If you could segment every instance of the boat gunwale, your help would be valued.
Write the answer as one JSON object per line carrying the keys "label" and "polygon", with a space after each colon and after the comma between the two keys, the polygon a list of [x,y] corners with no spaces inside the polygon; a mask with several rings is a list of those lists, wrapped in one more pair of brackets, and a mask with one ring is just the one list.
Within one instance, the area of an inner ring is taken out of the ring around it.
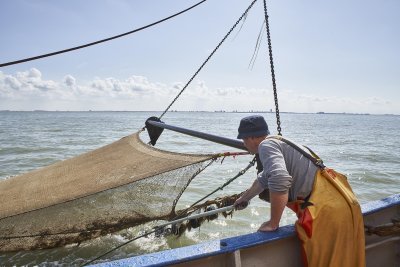
{"label": "boat gunwale", "polygon": [[[276,231],[272,232],[257,232],[211,241],[209,241],[198,244],[167,250],[141,255],[123,259],[98,264],[95,266],[163,266],[177,264],[223,254],[236,252],[235,251],[269,243],[280,240],[296,236],[294,224],[281,227]],[[363,216],[369,215],[394,206],[400,206],[400,193],[378,200],[369,202],[361,205]]]}

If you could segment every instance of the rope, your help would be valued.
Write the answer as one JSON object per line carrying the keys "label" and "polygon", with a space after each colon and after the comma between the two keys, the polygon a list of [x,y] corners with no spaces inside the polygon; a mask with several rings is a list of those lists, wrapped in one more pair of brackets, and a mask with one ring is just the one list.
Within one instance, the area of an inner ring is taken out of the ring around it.
{"label": "rope", "polygon": [[211,58],[220,47],[222,44],[232,32],[236,27],[241,20],[246,16],[249,10],[250,10],[257,0],[254,0],[245,11],[228,32],[219,43],[216,47],[202,64],[195,73],[189,80],[165,110],[160,116],[159,119],[161,119],[175,102],[198,74],[205,65]]}
{"label": "rope", "polygon": [[400,235],[400,217],[398,218],[393,218],[391,223],[388,223],[376,226],[366,225],[365,224],[366,232],[369,236],[370,235],[374,234],[380,236]]}
{"label": "rope", "polygon": [[264,0],[264,9],[266,26],[268,42],[269,53],[269,57],[271,70],[272,82],[273,86],[274,98],[276,113],[277,127],[278,135],[282,135],[281,132],[281,127],[280,116],[279,112],[278,101],[276,85],[274,68],[272,52],[272,48],[270,34],[268,17],[267,9],[266,0]]}
{"label": "rope", "polygon": [[[207,198],[218,191],[221,190],[239,177],[246,173],[255,163],[256,161],[256,157],[254,157],[252,161],[249,163],[247,167],[243,169],[236,175],[230,179],[221,186],[217,188],[210,193],[205,196],[194,203],[191,206],[181,212],[183,213]],[[179,214],[178,216],[180,216]]]}
{"label": "rope", "polygon": [[58,51],[37,56],[32,57],[14,61],[3,63],[0,64],[0,67],[3,67],[11,65],[23,63],[39,59],[56,55],[84,48],[95,45],[115,39],[143,30],[156,25],[160,23],[165,21],[182,14],[205,2],[208,0],[203,0],[188,8],[170,16],[142,27],[133,30],[125,33],[114,36],[104,39],[86,44]]}

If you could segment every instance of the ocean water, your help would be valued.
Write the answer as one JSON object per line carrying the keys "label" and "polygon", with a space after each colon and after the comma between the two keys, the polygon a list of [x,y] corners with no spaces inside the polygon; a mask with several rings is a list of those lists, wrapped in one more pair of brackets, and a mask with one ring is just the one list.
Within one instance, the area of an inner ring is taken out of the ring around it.
{"label": "ocean water", "polygon": [[[281,113],[283,135],[292,140],[310,147],[323,159],[326,165],[346,174],[352,187],[361,203],[379,199],[400,192],[400,116],[377,115],[323,114],[303,114]],[[41,112],[0,112],[0,179],[6,179],[100,147],[115,141],[142,128],[146,119],[151,116],[159,116],[160,112]],[[151,236],[137,240],[107,255],[103,260],[108,260],[148,253],[256,231],[261,223],[269,219],[269,205],[255,198],[245,210],[235,212],[233,217],[225,218],[221,217],[185,234],[181,237],[158,237]],[[80,265],[133,238],[152,226],[145,225],[75,245],[54,249],[0,254],[0,266],[25,265]],[[204,112],[169,112],[162,118],[166,123],[231,138],[236,138],[238,124],[241,118],[250,114],[242,113]],[[253,156],[228,157],[222,162],[215,163],[194,179],[179,201],[178,207],[184,207],[191,204],[220,186],[246,166]],[[190,153],[217,153],[237,150],[224,146],[165,130],[158,142],[156,147],[167,150]],[[221,191],[209,198],[242,192],[250,186],[255,177],[256,172],[254,167]],[[272,134],[276,134],[275,113],[264,114]],[[289,224],[295,222],[295,214],[286,210],[280,225]],[[143,133],[142,140],[149,140]]]}

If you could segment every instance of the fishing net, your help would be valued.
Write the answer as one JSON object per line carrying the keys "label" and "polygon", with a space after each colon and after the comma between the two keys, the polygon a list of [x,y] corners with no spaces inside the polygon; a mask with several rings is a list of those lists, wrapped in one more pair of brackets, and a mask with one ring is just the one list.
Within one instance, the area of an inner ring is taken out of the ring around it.
{"label": "fishing net", "polygon": [[109,145],[70,159],[62,161],[41,169],[0,181],[0,251],[15,251],[57,247],[72,243],[76,243],[154,220],[163,219],[170,219],[175,216],[175,204],[192,179],[213,159],[213,155],[192,155],[163,151],[144,144],[137,133],[121,139]]}

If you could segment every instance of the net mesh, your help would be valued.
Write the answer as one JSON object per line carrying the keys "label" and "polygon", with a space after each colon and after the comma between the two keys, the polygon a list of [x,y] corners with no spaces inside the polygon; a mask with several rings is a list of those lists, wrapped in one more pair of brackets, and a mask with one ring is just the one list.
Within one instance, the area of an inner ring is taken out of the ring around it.
{"label": "net mesh", "polygon": [[139,138],[138,133],[123,138],[109,145],[68,160],[62,161],[41,169],[11,178],[0,182],[0,251],[12,251],[48,248],[79,242],[157,219],[168,219],[175,216],[175,205],[180,196],[192,179],[206,164],[213,157],[209,155],[191,155],[162,151],[146,145]]}

